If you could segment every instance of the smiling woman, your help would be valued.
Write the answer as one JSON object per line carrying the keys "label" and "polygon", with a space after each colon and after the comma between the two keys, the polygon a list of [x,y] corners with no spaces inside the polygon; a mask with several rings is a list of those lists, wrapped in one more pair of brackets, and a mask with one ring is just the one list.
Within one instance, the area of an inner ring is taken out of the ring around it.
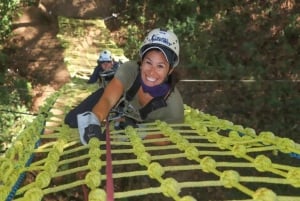
{"label": "smiling woman", "polygon": [[[87,136],[85,143],[92,137],[96,137],[101,138],[101,132],[95,132],[95,123],[100,129],[100,122],[105,121],[111,110],[123,96],[125,98],[123,112],[125,117],[120,120],[123,123],[121,129],[125,128],[129,121],[131,126],[143,122],[152,122],[156,120],[160,120],[169,123],[179,123],[183,122],[184,114],[183,101],[181,96],[176,87],[176,78],[175,68],[179,62],[179,42],[177,37],[172,31],[157,28],[153,30],[147,35],[139,52],[141,61],[137,62],[133,61],[126,62],[119,67],[114,77],[104,89],[100,89],[89,97],[81,104],[72,110],[66,117],[65,122],[72,127],[76,127],[80,126],[81,135]],[[90,121],[81,121],[82,118],[86,119],[90,119]],[[85,116],[80,116],[82,112]],[[77,120],[78,113],[80,118]],[[81,122],[85,122],[83,126]]]}

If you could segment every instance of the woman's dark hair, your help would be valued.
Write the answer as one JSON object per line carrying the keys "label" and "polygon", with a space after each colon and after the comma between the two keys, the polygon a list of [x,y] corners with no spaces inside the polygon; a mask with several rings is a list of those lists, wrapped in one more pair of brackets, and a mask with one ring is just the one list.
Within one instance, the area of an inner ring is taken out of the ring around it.
{"label": "woman's dark hair", "polygon": [[172,73],[168,76],[168,78],[167,82],[169,83],[171,87],[171,91],[173,91],[176,85],[180,80],[180,75],[179,73],[175,68]]}

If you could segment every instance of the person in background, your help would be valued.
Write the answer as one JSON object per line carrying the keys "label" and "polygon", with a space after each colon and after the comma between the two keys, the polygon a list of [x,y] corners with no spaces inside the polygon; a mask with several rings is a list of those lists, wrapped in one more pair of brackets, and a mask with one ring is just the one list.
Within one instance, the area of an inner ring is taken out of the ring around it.
{"label": "person in background", "polygon": [[[148,33],[139,51],[140,58],[139,62],[129,61],[121,65],[118,69],[114,77],[104,89],[103,93],[98,98],[92,106],[84,112],[77,115],[77,119],[81,142],[85,145],[91,138],[96,137],[101,140],[105,139],[105,135],[101,130],[101,123],[105,122],[112,108],[117,104],[121,97],[125,97],[124,116],[124,128],[128,125],[133,125],[132,122],[136,124],[146,122],[152,122],[156,120],[160,120],[169,123],[182,123],[184,120],[184,105],[181,95],[175,85],[179,80],[176,68],[179,62],[179,41],[177,37],[171,30],[157,28]],[[157,135],[145,136],[145,138],[162,137],[162,133]],[[129,120],[130,124],[125,122]]]}
{"label": "person in background", "polygon": [[[103,50],[102,53],[101,51],[97,60],[97,65],[94,69],[94,70],[89,79],[89,80],[86,82],[90,84],[95,83],[99,80],[100,82],[100,84],[104,84],[101,82],[106,82],[110,81],[113,77],[114,73],[117,69],[119,65],[118,63],[113,60],[111,52],[108,50]],[[102,74],[107,76],[103,77],[101,77],[101,73],[105,73],[106,72],[110,72],[110,74]]]}

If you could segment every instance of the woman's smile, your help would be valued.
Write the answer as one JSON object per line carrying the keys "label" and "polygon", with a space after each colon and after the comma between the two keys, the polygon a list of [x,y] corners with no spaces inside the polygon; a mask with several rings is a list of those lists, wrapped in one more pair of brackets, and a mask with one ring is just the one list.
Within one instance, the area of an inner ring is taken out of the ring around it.
{"label": "woman's smile", "polygon": [[166,58],[163,53],[159,50],[157,49],[152,49],[154,50],[149,50],[146,54],[142,62],[141,69],[141,74],[143,82],[148,86],[155,86],[160,84],[163,83],[168,75],[169,71],[169,64]]}

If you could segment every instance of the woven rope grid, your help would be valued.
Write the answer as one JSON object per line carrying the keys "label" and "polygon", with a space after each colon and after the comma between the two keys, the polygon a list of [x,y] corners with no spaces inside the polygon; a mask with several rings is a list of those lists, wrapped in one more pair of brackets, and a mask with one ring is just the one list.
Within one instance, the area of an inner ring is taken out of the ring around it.
{"label": "woven rope grid", "polygon": [[[299,145],[287,138],[280,138],[269,132],[263,132],[256,134],[252,128],[246,128],[204,113],[186,106],[185,111],[185,124],[173,125],[158,121],[150,124],[142,124],[138,129],[129,128],[115,132],[112,128],[110,134],[111,139],[113,174],[113,195],[116,200],[175,200],[179,201],[200,200],[250,200],[261,201],[290,200],[295,201],[300,200],[299,190],[300,180],[299,159]],[[95,88],[82,83],[75,83],[66,86],[51,97],[40,111],[38,116],[14,142],[12,146],[0,160],[0,200],[24,200],[28,201],[47,200],[47,196],[61,192],[76,191],[82,186],[88,189],[88,200],[110,200],[106,188],[107,177],[106,172],[106,156],[105,143],[93,139],[86,147],[80,144],[77,129],[71,129],[62,123],[64,116],[72,106],[78,103]],[[71,19],[60,19],[60,36],[67,51],[71,56],[65,57],[67,64],[75,66],[76,73],[86,71],[86,67],[77,62],[76,58],[83,55],[86,60],[84,65],[92,66],[97,56],[98,49],[84,52],[81,48],[97,42],[86,40],[91,38],[84,35],[87,24],[76,32],[73,24]],[[153,135],[163,133],[166,138],[142,140],[145,135]],[[108,38],[103,33],[94,35],[101,44]],[[172,144],[162,146],[156,146],[152,143],[167,140]],[[77,43],[71,42],[64,44],[70,39],[79,38]],[[222,198],[215,198],[213,194],[223,194]],[[97,24],[97,30],[102,27],[102,22]],[[85,21],[91,25],[95,21]],[[71,27],[68,33],[67,26]]]}
{"label": "woven rope grid", "polygon": [[[224,191],[225,200],[252,200],[257,201],[300,200],[299,190],[300,184],[300,168],[296,165],[283,164],[277,157],[288,157],[297,164],[298,160],[289,156],[290,153],[300,155],[299,145],[287,138],[280,138],[269,132],[263,132],[256,134],[252,128],[246,128],[204,113],[185,105],[185,122],[181,124],[169,124],[159,121],[141,125],[136,129],[129,127],[124,130],[110,130],[114,186],[114,199],[132,199],[149,195],[157,197],[157,201],[166,199],[179,201],[202,200],[203,195],[201,189],[221,187]],[[0,160],[0,200],[29,200],[34,201],[41,200],[51,194],[63,191],[68,191],[80,186],[86,186],[89,190],[88,200],[99,201],[106,200],[107,193],[105,185],[106,179],[105,166],[106,168],[105,143],[94,139],[85,146],[80,145],[77,129],[71,129],[62,123],[65,113],[92,90],[82,83],[79,85],[67,85],[49,99],[36,118],[14,142],[10,148]],[[164,138],[143,140],[141,136],[160,134],[164,134]],[[27,183],[23,180],[31,173],[36,175],[32,182]],[[170,141],[170,145],[158,146],[152,144],[164,140]],[[282,188],[286,188],[288,192],[278,191]]]}

